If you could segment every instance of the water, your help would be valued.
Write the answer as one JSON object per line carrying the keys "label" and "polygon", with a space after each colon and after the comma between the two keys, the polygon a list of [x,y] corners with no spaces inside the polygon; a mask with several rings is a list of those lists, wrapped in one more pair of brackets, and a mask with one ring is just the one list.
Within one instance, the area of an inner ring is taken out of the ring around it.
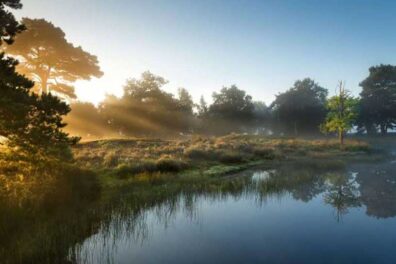
{"label": "water", "polygon": [[354,164],[343,170],[318,170],[318,166],[314,169],[302,164],[286,165],[272,169],[248,171],[203,183],[178,186],[157,184],[143,190],[127,189],[114,197],[64,206],[47,211],[6,210],[0,206],[0,231],[5,235],[0,237],[0,263],[215,263],[396,263],[396,254],[394,248],[396,240],[396,165],[393,161],[376,164]]}
{"label": "water", "polygon": [[394,248],[396,241],[396,176],[391,165],[358,165],[341,172],[327,171],[317,172],[301,168],[273,170],[247,172],[239,177],[225,180],[229,183],[214,191],[204,191],[188,195],[182,192],[171,198],[138,211],[119,215],[114,213],[109,223],[99,229],[97,233],[87,238],[72,250],[73,260],[79,263],[270,263],[396,263],[396,255]]}

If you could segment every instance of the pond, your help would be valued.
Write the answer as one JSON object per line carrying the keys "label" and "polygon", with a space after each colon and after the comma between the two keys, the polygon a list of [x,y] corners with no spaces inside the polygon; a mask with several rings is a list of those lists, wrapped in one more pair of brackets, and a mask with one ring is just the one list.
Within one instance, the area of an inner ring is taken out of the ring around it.
{"label": "pond", "polygon": [[396,162],[383,162],[379,163],[349,165],[346,169],[330,169],[326,166],[315,166],[298,163],[280,166],[275,168],[250,170],[201,183],[187,184],[178,186],[161,182],[142,189],[125,188],[116,195],[90,201],[81,201],[43,210],[19,210],[0,206],[0,255],[1,263],[205,263],[396,263],[394,248],[396,240]]}
{"label": "pond", "polygon": [[70,248],[68,258],[71,262],[82,263],[276,263],[396,263],[394,248],[396,241],[396,175],[394,171],[395,163],[371,165],[356,165],[342,171],[319,171],[297,166],[267,170],[248,171],[236,176],[226,178],[219,186],[194,192],[182,192],[136,209],[115,209],[106,223],[102,223],[95,233]]}

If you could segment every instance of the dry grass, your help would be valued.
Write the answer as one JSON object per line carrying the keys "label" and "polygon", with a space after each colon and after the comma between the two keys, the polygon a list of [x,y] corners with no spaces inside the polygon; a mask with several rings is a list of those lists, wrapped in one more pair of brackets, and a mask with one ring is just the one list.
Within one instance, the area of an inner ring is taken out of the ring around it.
{"label": "dry grass", "polygon": [[87,168],[116,169],[121,176],[146,172],[178,172],[191,167],[199,167],[220,164],[239,164],[256,160],[272,160],[289,159],[295,157],[303,157],[326,158],[333,156],[347,155],[352,152],[366,151],[370,148],[366,142],[354,140],[347,140],[345,146],[341,148],[336,140],[325,139],[321,140],[287,139],[248,135],[231,134],[223,137],[194,137],[188,140],[133,139],[95,141],[82,143],[75,147],[73,152],[77,163]]}

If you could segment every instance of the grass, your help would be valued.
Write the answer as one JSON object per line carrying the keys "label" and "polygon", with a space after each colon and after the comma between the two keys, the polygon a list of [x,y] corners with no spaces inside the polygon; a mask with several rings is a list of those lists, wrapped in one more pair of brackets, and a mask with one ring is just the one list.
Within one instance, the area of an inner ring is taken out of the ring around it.
{"label": "grass", "polygon": [[[133,139],[109,140],[101,140],[81,143],[73,149],[77,166],[97,171],[104,186],[116,186],[128,183],[140,181],[144,178],[149,178],[149,174],[161,174],[165,176],[156,176],[154,180],[159,182],[159,178],[169,178],[169,175],[177,175],[178,181],[182,178],[199,178],[212,177],[216,175],[222,175],[245,169],[253,166],[268,165],[283,161],[304,160],[311,161],[313,166],[341,166],[335,162],[326,162],[330,160],[341,160],[370,152],[369,144],[361,140],[346,140],[344,147],[340,148],[337,140],[329,139],[313,140],[282,138],[275,138],[251,135],[230,134],[222,137],[193,137],[187,140]],[[319,162],[312,161],[313,159],[321,161]]]}

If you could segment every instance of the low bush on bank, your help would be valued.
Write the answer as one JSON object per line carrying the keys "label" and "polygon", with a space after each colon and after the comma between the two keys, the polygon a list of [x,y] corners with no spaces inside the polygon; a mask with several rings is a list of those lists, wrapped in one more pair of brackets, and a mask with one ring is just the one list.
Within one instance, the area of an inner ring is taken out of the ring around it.
{"label": "low bush on bank", "polygon": [[268,148],[258,147],[253,149],[253,154],[258,157],[260,158],[272,160],[273,159],[276,157],[274,149]]}
{"label": "low bush on bank", "polygon": [[131,164],[122,164],[116,168],[116,172],[117,176],[123,178],[143,173],[167,172],[179,172],[189,167],[184,161],[174,159],[166,158],[162,158],[156,161],[142,161]]}
{"label": "low bush on bank", "polygon": [[157,160],[156,165],[157,170],[161,172],[178,172],[188,167],[186,163],[180,160],[166,158],[162,158],[162,159]]}
{"label": "low bush on bank", "polygon": [[216,154],[211,150],[208,150],[197,147],[191,147],[187,149],[184,152],[185,157],[186,157],[193,160],[210,160],[214,158],[215,158]]}
{"label": "low bush on bank", "polygon": [[130,175],[133,175],[145,172],[154,172],[157,170],[156,163],[152,161],[140,161],[140,162],[128,165],[129,164],[122,164],[117,167],[116,172],[116,173],[119,177],[124,178]]}

